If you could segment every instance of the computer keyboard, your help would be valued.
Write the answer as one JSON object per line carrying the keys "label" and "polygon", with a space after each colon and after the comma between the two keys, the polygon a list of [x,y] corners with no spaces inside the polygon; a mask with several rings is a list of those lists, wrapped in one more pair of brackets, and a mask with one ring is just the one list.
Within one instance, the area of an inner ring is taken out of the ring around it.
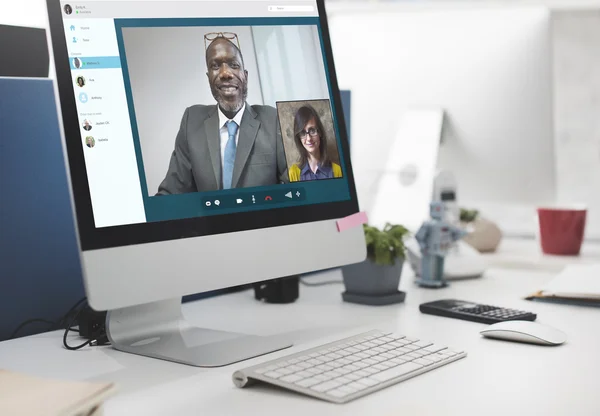
{"label": "computer keyboard", "polygon": [[437,368],[467,356],[464,351],[402,335],[376,330],[341,340],[240,370],[233,373],[233,383],[239,387],[245,387],[256,381],[261,381],[331,402],[344,403]]}

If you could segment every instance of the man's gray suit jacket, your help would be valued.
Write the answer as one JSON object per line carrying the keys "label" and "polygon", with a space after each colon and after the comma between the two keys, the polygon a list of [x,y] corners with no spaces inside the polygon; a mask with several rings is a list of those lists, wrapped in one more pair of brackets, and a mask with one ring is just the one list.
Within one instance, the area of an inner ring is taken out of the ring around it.
{"label": "man's gray suit jacket", "polygon": [[[159,187],[157,195],[163,195],[210,191],[222,189],[222,174],[218,106],[194,105],[185,110],[175,142],[175,147],[171,157],[167,174]],[[240,125],[232,182],[232,188],[240,188],[271,185],[289,181],[286,160],[275,107],[258,105],[246,106]]]}

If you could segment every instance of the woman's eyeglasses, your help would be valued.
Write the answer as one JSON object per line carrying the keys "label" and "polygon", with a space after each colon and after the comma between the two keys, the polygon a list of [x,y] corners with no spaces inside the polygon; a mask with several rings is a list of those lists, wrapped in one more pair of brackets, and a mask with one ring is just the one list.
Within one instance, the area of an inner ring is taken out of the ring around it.
{"label": "woman's eyeglasses", "polygon": [[301,139],[305,139],[307,135],[309,135],[314,138],[315,137],[316,137],[318,133],[318,129],[312,127],[307,130],[303,130],[299,132],[299,136]]}
{"label": "woman's eyeglasses", "polygon": [[205,50],[207,49],[211,42],[220,37],[222,37],[230,41],[235,40],[237,45],[238,49],[240,49],[239,39],[237,35],[237,34],[230,32],[211,32],[204,35]]}

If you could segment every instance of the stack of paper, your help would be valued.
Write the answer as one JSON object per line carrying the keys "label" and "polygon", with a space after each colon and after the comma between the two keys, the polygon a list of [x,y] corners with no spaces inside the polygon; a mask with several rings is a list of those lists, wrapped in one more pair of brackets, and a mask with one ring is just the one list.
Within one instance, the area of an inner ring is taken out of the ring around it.
{"label": "stack of paper", "polygon": [[102,406],[105,399],[114,392],[114,384],[108,383],[74,382],[45,379],[8,371],[0,370],[0,415],[10,415],[31,416],[35,415],[56,416],[75,416],[81,415],[98,416],[102,414]]}
{"label": "stack of paper", "polygon": [[541,290],[527,299],[533,300],[566,301],[563,303],[587,304],[589,305],[600,306],[600,264],[577,264],[575,265],[569,265]]}

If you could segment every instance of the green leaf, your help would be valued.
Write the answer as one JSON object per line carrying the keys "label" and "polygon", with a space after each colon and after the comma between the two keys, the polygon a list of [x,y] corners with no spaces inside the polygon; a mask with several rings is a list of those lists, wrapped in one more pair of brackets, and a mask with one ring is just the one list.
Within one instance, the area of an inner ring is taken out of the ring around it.
{"label": "green leaf", "polygon": [[476,220],[479,214],[479,211],[474,209],[475,210],[470,210],[462,208],[460,210],[460,221],[468,223],[472,222]]}
{"label": "green leaf", "polygon": [[396,258],[405,258],[406,249],[404,243],[404,239],[409,235],[409,231],[403,225],[393,225],[388,223],[382,230],[368,225],[364,225],[365,241],[366,241],[368,258],[376,264],[381,265],[394,265]]}

